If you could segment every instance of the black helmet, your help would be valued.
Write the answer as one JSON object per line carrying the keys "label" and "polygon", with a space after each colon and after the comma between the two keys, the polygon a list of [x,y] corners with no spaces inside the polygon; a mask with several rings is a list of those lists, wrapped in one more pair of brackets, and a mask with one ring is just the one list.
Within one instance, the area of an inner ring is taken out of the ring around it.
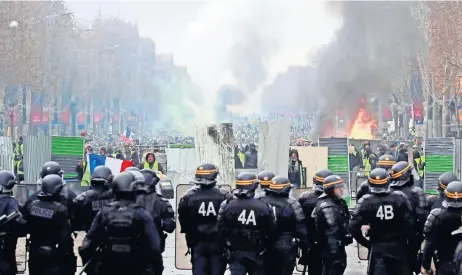
{"label": "black helmet", "polygon": [[61,176],[63,173],[63,171],[58,163],[54,161],[49,161],[45,163],[44,163],[41,170],[40,177],[43,179],[45,176],[50,175],[57,175]]}
{"label": "black helmet", "polygon": [[212,185],[216,184],[216,179],[218,175],[218,171],[217,167],[213,164],[209,163],[205,163],[200,165],[196,168],[195,177],[195,179],[191,182],[193,183],[201,185]]}
{"label": "black helmet", "polygon": [[235,195],[238,197],[252,197],[254,196],[254,192],[257,188],[259,184],[258,180],[255,174],[254,173],[246,172],[241,172],[236,178],[236,190]]}
{"label": "black helmet", "polygon": [[437,190],[442,194],[448,185],[450,183],[454,181],[458,181],[458,179],[456,175],[452,172],[446,172],[439,176],[438,181],[438,186]]}
{"label": "black helmet", "polygon": [[143,169],[140,171],[143,176],[144,176],[145,181],[145,185],[149,188],[150,187],[155,187],[160,180],[155,171],[150,169]]}
{"label": "black helmet", "polygon": [[340,176],[336,175],[331,175],[327,177],[326,177],[323,182],[323,189],[325,193],[327,193],[332,192],[335,188],[344,186],[344,182],[342,178]]}
{"label": "black helmet", "polygon": [[13,188],[16,183],[14,174],[9,171],[5,170],[1,170],[0,173],[0,194],[3,193],[11,193]]}
{"label": "black helmet", "polygon": [[125,171],[140,171],[140,169],[138,167],[132,166],[127,168],[126,167]]}
{"label": "black helmet", "polygon": [[265,171],[263,171],[258,174],[258,179],[260,183],[260,187],[263,189],[266,189],[270,187],[271,181],[275,176],[275,174],[271,172]]}
{"label": "black helmet", "polygon": [[444,192],[445,196],[444,203],[443,201],[443,206],[447,207],[456,208],[462,208],[462,182],[460,181],[452,181],[452,182],[448,184]]}
{"label": "black helmet", "polygon": [[125,172],[125,171],[120,174],[114,177],[112,186],[113,188],[114,193],[134,193],[136,190],[136,178],[129,172]]}
{"label": "black helmet", "polygon": [[146,191],[145,181],[145,177],[143,175],[140,171],[133,170],[127,171],[127,172],[131,174],[135,177],[136,185],[136,189],[140,191]]}
{"label": "black helmet", "polygon": [[391,169],[393,165],[397,164],[396,163],[396,159],[393,156],[389,155],[384,155],[379,158],[377,165],[378,168],[382,168],[386,170]]}
{"label": "black helmet", "polygon": [[370,141],[364,141],[363,143],[363,147],[368,146],[370,146]]}
{"label": "black helmet", "polygon": [[368,183],[370,187],[371,193],[384,193],[388,192],[389,189],[388,189],[390,181],[389,175],[387,171],[385,169],[381,168],[376,168],[371,171],[368,177]]}
{"label": "black helmet", "polygon": [[272,179],[270,187],[266,191],[270,193],[276,193],[280,194],[289,195],[290,192],[292,188],[292,185],[287,177],[279,176],[277,176]]}
{"label": "black helmet", "polygon": [[313,184],[315,191],[323,192],[323,183],[326,177],[333,175],[333,174],[330,170],[326,169],[322,169],[322,170],[317,171],[313,177]]}
{"label": "black helmet", "polygon": [[64,186],[63,180],[62,180],[61,176],[55,174],[51,174],[44,177],[41,182],[41,191],[38,196],[41,197],[50,197],[55,196],[60,194]]}
{"label": "black helmet", "polygon": [[391,183],[392,186],[402,186],[408,183],[411,179],[412,167],[408,162],[405,161],[401,161],[392,166],[391,171],[391,178],[392,182]]}
{"label": "black helmet", "polygon": [[91,182],[92,186],[96,184],[94,183],[104,183],[105,186],[109,186],[111,183],[113,179],[113,175],[111,170],[108,167],[104,166],[97,166],[94,170],[92,175],[91,178]]}

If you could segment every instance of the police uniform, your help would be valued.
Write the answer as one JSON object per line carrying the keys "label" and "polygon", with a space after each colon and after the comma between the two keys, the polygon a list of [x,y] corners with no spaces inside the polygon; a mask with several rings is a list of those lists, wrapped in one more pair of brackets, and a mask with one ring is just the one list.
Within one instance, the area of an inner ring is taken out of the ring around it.
{"label": "police uniform", "polygon": [[[164,198],[156,192],[156,184],[160,181],[155,171],[148,169],[144,169],[138,172],[142,177],[141,191],[137,197],[136,203],[141,206],[150,213],[156,227],[156,228],[160,235],[161,252],[165,252],[165,242],[167,237],[167,233],[172,233],[174,230],[176,225],[174,217],[174,212],[172,207],[168,200]],[[163,265],[158,267],[156,274],[162,274],[163,270]]]}
{"label": "police uniform", "polygon": [[231,275],[238,275],[251,274],[256,275],[265,274],[264,267],[264,254],[269,248],[273,247],[276,234],[276,228],[275,217],[272,210],[269,205],[254,198],[255,190],[258,186],[258,180],[254,173],[245,172],[238,175],[236,179],[236,188],[233,194],[236,198],[231,200],[227,203],[223,203],[219,212],[218,223],[219,231],[227,246],[228,262]]}
{"label": "police uniform", "polygon": [[260,189],[257,189],[256,191],[255,198],[259,198],[265,195],[265,190],[266,190],[270,187],[271,181],[275,176],[275,174],[271,172],[267,171],[261,171],[257,176],[259,183]]}
{"label": "police uniform", "polygon": [[261,201],[271,206],[276,219],[277,227],[277,233],[274,246],[270,247],[266,254],[265,266],[267,275],[292,275],[295,266],[297,254],[299,246],[302,251],[307,251],[308,247],[307,236],[307,231],[304,214],[301,205],[295,198],[288,197],[292,186],[287,177],[278,176],[273,178],[270,187],[265,190],[266,195],[260,198]]}
{"label": "police uniform", "polygon": [[[390,171],[393,165],[396,164],[396,160],[393,156],[389,155],[384,155],[379,158],[379,159],[377,163],[377,168],[382,168],[388,171]],[[369,187],[368,180],[365,180],[360,186],[358,189],[356,196],[356,201],[359,201],[363,195],[371,193],[370,192],[370,188]]]}
{"label": "police uniform", "polygon": [[[368,275],[401,275],[410,274],[411,270],[406,251],[406,247],[410,242],[414,241],[414,220],[412,216],[411,207],[410,203],[406,196],[401,191],[390,191],[388,187],[390,182],[389,174],[384,168],[373,169],[367,179],[372,193],[365,195],[358,201],[350,223],[351,234],[358,243],[369,249],[369,260]],[[369,240],[364,237],[361,228],[364,225],[369,225],[369,230],[368,232]]]}
{"label": "police uniform", "polygon": [[343,198],[338,197],[335,193],[335,188],[343,188],[344,182],[338,175],[332,175],[325,178],[323,184],[324,194],[320,196],[313,214],[315,218],[320,248],[321,246],[323,265],[323,275],[340,275],[344,273],[347,263],[345,247],[353,242],[349,229],[349,220],[350,216],[346,202]]}
{"label": "police uniform", "polygon": [[312,214],[319,200],[318,198],[323,194],[323,182],[325,178],[333,174],[330,170],[325,169],[317,171],[313,178],[313,182],[314,192],[306,192],[302,193],[298,200],[303,210],[305,216],[306,226],[308,234],[308,243],[309,251],[302,251],[302,255],[299,261],[300,266],[301,265],[307,266],[309,275],[321,275],[322,271],[322,259],[316,231],[315,220]]}
{"label": "police uniform", "polygon": [[[19,234],[18,226],[20,223],[15,219],[10,223],[0,227],[0,274],[5,275],[13,275],[17,274],[17,269],[15,251],[16,250],[17,238],[22,234]],[[3,169],[0,173],[0,217],[5,217],[10,215],[14,215],[19,212],[19,205],[15,198],[12,195],[12,189],[15,184],[15,176],[10,172]]]}
{"label": "police uniform", "polygon": [[[65,183],[64,186],[61,190],[59,197],[61,205],[62,203],[68,210],[68,215],[70,219],[73,230],[79,229],[77,227],[78,223],[75,219],[75,210],[74,199],[76,198],[76,194],[72,190],[71,191]],[[65,173],[61,169],[59,163],[52,161],[45,163],[42,167],[40,174],[40,179],[38,183],[40,183],[45,176],[54,174],[62,177],[63,173]],[[34,201],[38,199],[38,195],[40,194],[40,189],[29,196],[21,209],[27,209],[28,205]]]}
{"label": "police uniform", "polygon": [[61,275],[73,275],[76,270],[76,259],[73,253],[73,241],[71,235],[72,231],[66,206],[60,203],[60,193],[64,185],[60,176],[56,175],[47,175],[42,180],[41,192],[38,195],[38,199],[29,204],[26,209],[24,216],[27,223],[27,233],[30,234],[29,257],[29,275],[48,275],[52,274]]}
{"label": "police uniform", "polygon": [[149,213],[140,206],[135,203],[136,197],[136,179],[130,172],[123,172],[115,177],[112,184],[115,197],[115,201],[107,205],[103,206],[102,210],[98,213],[79,250],[83,262],[87,263],[91,260],[96,262],[93,268],[98,269],[94,272],[100,275],[138,275],[155,274],[153,267],[157,266],[161,263],[160,238],[152,219]]}
{"label": "police uniform", "polygon": [[196,168],[194,183],[199,186],[191,189],[181,198],[178,208],[178,217],[181,227],[181,233],[185,234],[188,248],[191,252],[192,273],[196,275],[220,275],[224,274],[226,264],[224,256],[225,246],[220,240],[220,236],[217,225],[218,212],[222,202],[232,197],[229,193],[216,188],[216,178],[218,174],[216,166],[209,163],[205,163]]}
{"label": "police uniform", "polygon": [[428,209],[441,208],[445,197],[444,192],[448,184],[453,181],[457,181],[458,179],[456,175],[452,172],[446,172],[439,176],[438,181],[438,188],[437,186],[438,195],[432,195],[428,197]]}
{"label": "police uniform", "polygon": [[421,256],[419,253],[423,239],[423,230],[425,222],[429,213],[425,194],[421,188],[413,186],[414,184],[412,174],[412,166],[404,161],[399,161],[391,168],[391,180],[390,189],[396,191],[400,191],[404,193],[411,203],[412,215],[415,220],[415,227],[414,231],[416,235],[415,238],[414,247],[409,245],[409,257],[411,260],[411,267],[413,271],[417,273],[420,272],[421,261]]}
{"label": "police uniform", "polygon": [[112,182],[113,175],[110,169],[104,166],[99,166],[94,169],[90,185],[91,189],[84,192],[77,196],[74,200],[74,204],[76,221],[79,225],[79,229],[87,232],[90,228],[94,218],[95,218],[97,213],[101,210],[103,206],[110,203],[115,199],[110,186]]}
{"label": "police uniform", "polygon": [[426,273],[431,270],[431,260],[435,257],[436,274],[441,275],[448,275],[455,274],[455,267],[453,261],[453,257],[460,237],[452,235],[452,232],[462,226],[461,216],[462,212],[462,182],[458,181],[454,181],[448,184],[444,192],[445,198],[441,208],[434,208],[428,217],[424,227],[425,243],[423,252],[422,271]]}

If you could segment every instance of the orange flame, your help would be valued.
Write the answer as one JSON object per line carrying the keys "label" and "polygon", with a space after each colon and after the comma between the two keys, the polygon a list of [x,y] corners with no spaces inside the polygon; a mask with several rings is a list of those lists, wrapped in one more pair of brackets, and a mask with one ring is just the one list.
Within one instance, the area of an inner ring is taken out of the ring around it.
{"label": "orange flame", "polygon": [[374,137],[373,132],[377,125],[375,120],[373,116],[369,116],[364,109],[361,108],[358,112],[355,119],[354,123],[350,130],[349,138],[360,139],[373,139]]}

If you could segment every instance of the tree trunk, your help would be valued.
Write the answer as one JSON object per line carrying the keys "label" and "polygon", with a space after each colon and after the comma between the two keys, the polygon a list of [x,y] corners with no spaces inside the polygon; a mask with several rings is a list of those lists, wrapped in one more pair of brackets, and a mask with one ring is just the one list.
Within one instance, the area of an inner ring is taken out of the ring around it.
{"label": "tree trunk", "polygon": [[435,101],[434,103],[433,110],[433,137],[441,137],[442,128],[441,105],[439,104]]}
{"label": "tree trunk", "polygon": [[449,112],[448,103],[449,102],[447,93],[444,93],[443,97],[442,114],[441,119],[442,117],[442,137],[446,137],[450,130],[451,129],[450,122]]}

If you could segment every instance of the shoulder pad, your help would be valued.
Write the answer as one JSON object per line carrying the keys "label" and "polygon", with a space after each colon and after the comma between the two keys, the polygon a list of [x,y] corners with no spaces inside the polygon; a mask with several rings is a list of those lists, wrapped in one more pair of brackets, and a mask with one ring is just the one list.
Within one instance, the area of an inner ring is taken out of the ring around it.
{"label": "shoulder pad", "polygon": [[430,211],[430,215],[432,215],[436,217],[437,217],[441,214],[442,210],[441,208],[435,208]]}
{"label": "shoulder pad", "polygon": [[419,187],[415,187],[415,186],[411,188],[411,191],[420,195],[421,194],[425,194],[425,192]]}
{"label": "shoulder pad", "polygon": [[290,197],[289,197],[287,201],[288,203],[292,205],[293,204],[298,203],[298,200],[294,198]]}
{"label": "shoulder pad", "polygon": [[322,201],[319,207],[320,210],[327,208],[329,208],[333,206],[330,202],[324,201],[323,203]]}
{"label": "shoulder pad", "polygon": [[161,201],[169,203],[168,202],[170,201],[161,195],[159,194],[156,195],[161,199]]}
{"label": "shoulder pad", "polygon": [[299,197],[299,199],[305,198],[310,195],[311,192],[310,191],[306,191],[302,193]]}
{"label": "shoulder pad", "polygon": [[436,208],[432,210],[428,216],[424,226],[424,233],[428,235],[428,234],[432,232],[434,227],[437,225],[439,219],[438,216],[440,215],[441,211],[441,209],[440,208]]}
{"label": "shoulder pad", "polygon": [[192,195],[197,192],[198,188],[194,187],[190,189],[189,189],[183,197],[191,196]]}
{"label": "shoulder pad", "polygon": [[369,187],[369,184],[367,180],[363,181],[360,185],[360,187],[364,187],[365,186]]}
{"label": "shoulder pad", "polygon": [[83,192],[76,197],[75,200],[78,201],[83,201],[90,197],[94,196],[97,193],[93,190],[90,190]]}
{"label": "shoulder pad", "polygon": [[390,193],[395,194],[403,197],[407,199],[407,197],[402,191],[398,190],[395,190]]}
{"label": "shoulder pad", "polygon": [[435,199],[438,197],[435,195],[430,195],[429,194],[428,199]]}
{"label": "shoulder pad", "polygon": [[326,196],[328,195],[324,193],[317,198],[321,199],[328,197]]}
{"label": "shoulder pad", "polygon": [[225,188],[218,188],[218,190],[219,190],[221,194],[225,195],[229,193],[229,191]]}
{"label": "shoulder pad", "polygon": [[364,194],[358,202],[362,200],[363,200],[363,201],[371,198],[373,196],[370,194],[365,194],[365,196]]}

